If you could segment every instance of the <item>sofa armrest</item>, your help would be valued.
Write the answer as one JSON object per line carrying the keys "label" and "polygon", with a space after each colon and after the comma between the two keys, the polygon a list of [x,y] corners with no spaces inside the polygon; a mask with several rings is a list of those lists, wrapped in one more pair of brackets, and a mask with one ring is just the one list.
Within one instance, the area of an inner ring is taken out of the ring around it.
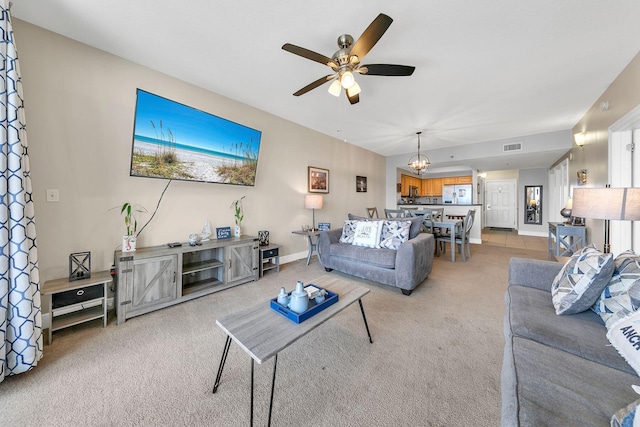
{"label": "sofa armrest", "polygon": [[426,233],[421,233],[417,236],[401,244],[397,251],[395,267],[396,271],[396,286],[402,289],[411,290],[424,281],[432,269],[435,246],[435,240],[432,234]]}
{"label": "sofa armrest", "polygon": [[319,235],[317,243],[318,243],[318,257],[321,265],[326,268],[332,268],[330,264],[330,244],[338,243],[342,233],[342,228],[337,229],[333,229],[321,232]]}
{"label": "sofa armrest", "polygon": [[511,258],[509,266],[508,286],[517,285],[530,287],[551,292],[551,286],[554,279],[564,264],[558,262],[519,258]]}

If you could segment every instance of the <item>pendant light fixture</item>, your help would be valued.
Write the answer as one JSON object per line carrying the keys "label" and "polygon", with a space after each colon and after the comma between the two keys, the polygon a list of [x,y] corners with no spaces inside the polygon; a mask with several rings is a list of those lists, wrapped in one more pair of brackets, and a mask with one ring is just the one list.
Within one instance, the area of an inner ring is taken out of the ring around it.
{"label": "pendant light fixture", "polygon": [[411,171],[418,175],[421,175],[426,173],[430,165],[430,161],[426,155],[420,153],[420,136],[422,132],[416,132],[418,139],[418,148],[417,155],[413,156],[409,161],[408,166]]}

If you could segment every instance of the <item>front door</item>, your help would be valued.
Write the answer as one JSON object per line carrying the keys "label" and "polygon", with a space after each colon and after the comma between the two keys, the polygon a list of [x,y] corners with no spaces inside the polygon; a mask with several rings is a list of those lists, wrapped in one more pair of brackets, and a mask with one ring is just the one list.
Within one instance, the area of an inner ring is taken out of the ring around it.
{"label": "front door", "polygon": [[516,229],[516,205],[515,201],[516,185],[516,180],[497,180],[495,181],[486,181],[485,188],[486,218],[485,227],[508,228]]}

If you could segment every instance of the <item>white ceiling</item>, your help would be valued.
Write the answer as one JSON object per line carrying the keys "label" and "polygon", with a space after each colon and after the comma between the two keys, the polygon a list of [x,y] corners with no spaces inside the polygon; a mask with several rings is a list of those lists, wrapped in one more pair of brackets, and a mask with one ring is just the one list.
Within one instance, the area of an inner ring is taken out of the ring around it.
{"label": "white ceiling", "polygon": [[[603,1],[599,0],[408,0],[393,2],[386,0],[351,1],[249,0],[220,1],[213,0],[15,0],[12,9],[13,16],[297,123],[387,156],[415,152],[417,131],[423,131],[422,148],[427,150],[571,129],[638,52],[640,36],[640,2],[628,0]],[[356,76],[362,90],[359,103],[351,107],[343,94],[339,99],[327,94],[328,84],[297,98],[292,93],[330,72],[329,68],[280,49],[287,42],[330,56],[337,50],[336,37],[347,32],[356,39],[380,12],[391,16],[395,21],[362,63],[388,63],[416,66],[412,77]],[[540,165],[528,161],[525,167],[548,166],[557,159],[557,150],[539,158]]]}

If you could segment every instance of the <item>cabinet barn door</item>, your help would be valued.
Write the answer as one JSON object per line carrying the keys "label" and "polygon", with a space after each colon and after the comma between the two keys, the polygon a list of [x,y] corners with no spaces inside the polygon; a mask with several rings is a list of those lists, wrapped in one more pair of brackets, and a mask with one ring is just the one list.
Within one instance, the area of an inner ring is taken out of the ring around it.
{"label": "cabinet barn door", "polygon": [[176,270],[177,266],[177,255],[164,256],[147,259],[135,260],[133,273],[134,279],[130,297],[131,305],[131,309],[126,311],[131,313],[166,302],[171,301],[177,298]]}
{"label": "cabinet barn door", "polygon": [[241,280],[246,281],[247,278],[252,278],[252,280],[257,280],[258,270],[258,249],[257,242],[250,242],[244,244],[229,246],[226,249],[227,257],[227,283],[229,284]]}

